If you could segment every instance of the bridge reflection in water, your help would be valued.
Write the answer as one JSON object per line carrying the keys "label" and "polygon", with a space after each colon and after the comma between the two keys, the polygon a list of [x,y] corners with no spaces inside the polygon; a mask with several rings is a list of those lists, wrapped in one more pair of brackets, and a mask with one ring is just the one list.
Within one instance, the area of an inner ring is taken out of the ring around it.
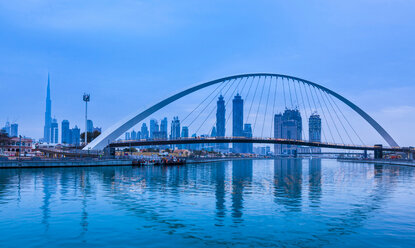
{"label": "bridge reflection in water", "polygon": [[[73,239],[74,244],[85,242],[92,243],[99,239],[111,245],[117,235],[127,238],[129,243],[139,245],[146,241],[161,245],[164,239],[174,238],[176,244],[231,245],[252,242],[257,245],[318,245],[347,243],[362,237],[354,235],[359,231],[382,227],[382,218],[401,218],[413,215],[414,211],[404,205],[400,213],[388,205],[413,204],[412,199],[402,203],[398,200],[415,188],[413,181],[415,169],[408,167],[338,163],[331,160],[320,160],[282,159],[278,160],[240,160],[207,164],[189,165],[181,167],[121,167],[8,170],[2,170],[0,174],[0,230],[3,234],[0,239],[3,244],[13,236],[16,247],[26,245],[23,236],[38,237],[37,242],[55,242]],[[12,224],[28,218],[33,228],[30,233],[21,225]],[[367,243],[375,239],[369,232],[362,232]],[[399,242],[414,241],[415,237],[408,234]],[[406,220],[409,226],[415,225],[413,220]],[[370,228],[367,223],[380,226]],[[154,234],[159,238],[154,242]]]}

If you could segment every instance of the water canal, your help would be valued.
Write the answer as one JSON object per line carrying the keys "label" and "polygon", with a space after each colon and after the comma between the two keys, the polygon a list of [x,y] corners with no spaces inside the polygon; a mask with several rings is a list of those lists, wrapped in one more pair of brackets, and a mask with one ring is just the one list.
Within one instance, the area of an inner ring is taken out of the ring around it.
{"label": "water canal", "polygon": [[214,247],[258,247],[262,246],[297,247],[415,247],[415,167],[338,162],[334,160],[306,159],[282,159],[278,160],[243,160],[169,167],[99,167],[77,168],[21,169],[0,169],[0,247]]}

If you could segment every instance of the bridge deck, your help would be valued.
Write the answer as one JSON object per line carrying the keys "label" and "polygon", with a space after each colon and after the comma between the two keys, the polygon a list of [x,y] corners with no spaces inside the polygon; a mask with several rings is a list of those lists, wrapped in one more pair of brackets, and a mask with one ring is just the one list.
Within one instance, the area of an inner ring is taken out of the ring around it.
{"label": "bridge deck", "polygon": [[[250,138],[238,137],[204,138],[200,138],[182,138],[178,139],[158,140],[136,140],[115,142],[108,145],[111,147],[130,147],[149,146],[162,145],[185,144],[204,144],[211,143],[209,144],[222,143],[246,143],[269,144],[279,144],[288,145],[305,146],[312,147],[331,148],[336,149],[359,150],[374,150],[379,149],[374,146],[363,146],[353,145],[335,144],[329,143],[313,142],[298,140],[293,140],[274,138]],[[410,148],[394,147],[383,147],[382,149],[383,151],[406,152],[414,151]]]}

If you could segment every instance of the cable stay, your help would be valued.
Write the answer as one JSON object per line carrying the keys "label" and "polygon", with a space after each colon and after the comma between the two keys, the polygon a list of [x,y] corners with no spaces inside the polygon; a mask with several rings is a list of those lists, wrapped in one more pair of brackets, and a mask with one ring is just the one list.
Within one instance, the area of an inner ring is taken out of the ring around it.
{"label": "cable stay", "polygon": [[337,105],[336,100],[335,102],[333,98],[329,93],[330,98],[341,114],[350,127],[353,131],[354,133],[360,141],[363,146],[367,146],[366,145],[360,137],[356,131],[350,123],[348,119],[344,114],[343,111],[341,111],[340,107]]}
{"label": "cable stay", "polygon": [[329,110],[325,100],[321,92],[323,91],[319,90],[318,91],[320,94],[322,100],[326,109],[329,114],[331,120],[334,125],[335,128],[337,133],[339,136],[342,144],[345,144],[345,142],[344,142],[341,134],[340,133],[336,123],[333,118],[330,110]]}
{"label": "cable stay", "polygon": [[268,106],[269,98],[271,90],[272,81],[272,77],[270,77],[270,79],[268,91],[266,105],[264,113],[263,125],[262,126],[261,137],[263,137],[264,128],[265,122],[266,124],[266,119]]}
{"label": "cable stay", "polygon": [[[190,127],[199,117],[202,113],[205,113],[205,111],[207,108],[212,102],[214,100],[218,97],[221,92],[218,92],[215,97],[211,99],[211,100],[206,106],[197,116],[188,126],[190,129]],[[233,80],[231,84],[227,89],[225,93],[226,94],[236,81],[236,80],[237,79]]]}
{"label": "cable stay", "polygon": [[254,124],[252,130],[252,132],[254,132],[256,124],[259,111],[259,110],[261,106],[262,98],[265,86],[266,80],[267,77],[265,76],[264,82],[262,88],[261,94],[259,100],[260,100],[258,106],[257,111],[255,117]]}
{"label": "cable stay", "polygon": [[[275,115],[275,109],[277,93],[278,83],[278,77],[275,77],[275,83],[274,96],[273,107],[271,119],[272,127],[270,129],[270,138],[274,137],[276,135],[272,135],[273,128],[274,130],[275,128],[275,119],[274,121]],[[275,129],[274,132],[275,134]]]}
{"label": "cable stay", "polygon": [[257,91],[261,77],[262,76],[259,76],[257,84],[255,90],[251,103],[248,114],[246,118],[246,119],[245,123],[249,123],[248,122],[250,115],[252,109],[253,103],[255,99]]}
{"label": "cable stay", "polygon": [[351,138],[351,136],[350,136],[348,131],[346,129],[343,123],[340,119],[338,114],[329,98],[327,93],[326,92],[322,92],[325,94],[323,94],[329,103],[334,112],[336,116],[338,121],[341,125],[352,145],[356,145],[355,144]]}
{"label": "cable stay", "polygon": [[[321,104],[320,100],[316,92],[316,89],[314,87],[310,87],[310,88],[314,88],[313,89],[321,110],[323,114],[324,120],[326,122],[328,130],[329,130],[330,135],[332,139],[332,142],[335,143],[335,140],[333,135],[325,113],[324,109]],[[311,89],[310,90],[311,92]]]}
{"label": "cable stay", "polygon": [[[306,87],[306,86],[303,82],[304,93],[305,91],[308,101],[309,105],[310,104],[309,97],[309,95],[307,91],[308,90],[306,89],[311,87]],[[325,130],[323,128],[323,127],[321,128],[325,143],[326,142],[328,142],[328,140],[326,136]],[[317,112],[317,107],[316,103],[314,99],[314,98],[315,97],[311,97],[313,103],[314,107],[315,110],[313,111]],[[310,94],[312,96],[312,92],[309,88]],[[311,105],[310,106],[311,108]]]}
{"label": "cable stay", "polygon": [[[195,133],[199,133],[197,132],[202,128],[203,124],[205,124],[208,119],[213,113],[216,109],[216,108],[215,104],[212,109],[196,131]],[[241,77],[237,85],[233,91],[233,93],[229,96],[232,97],[232,95],[234,95],[238,88],[242,80],[242,79]],[[229,102],[229,99],[228,100]],[[212,128],[213,130],[213,127]]]}

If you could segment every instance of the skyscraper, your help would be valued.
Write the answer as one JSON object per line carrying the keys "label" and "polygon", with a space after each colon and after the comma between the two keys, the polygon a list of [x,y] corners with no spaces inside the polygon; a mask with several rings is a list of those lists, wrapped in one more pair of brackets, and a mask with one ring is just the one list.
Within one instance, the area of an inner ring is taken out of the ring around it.
{"label": "skyscraper", "polygon": [[55,144],[59,143],[58,138],[58,123],[56,119],[54,118],[51,123],[51,128],[50,143],[55,143]]}
{"label": "skyscraper", "polygon": [[221,94],[217,102],[216,122],[216,135],[219,137],[225,137],[226,130],[225,127],[226,122],[225,121],[225,115],[226,111],[225,107],[225,103],[224,99],[222,95]]}
{"label": "skyscraper", "polygon": [[151,119],[150,122],[150,139],[154,139],[154,136],[156,132],[159,132],[159,127],[158,123],[156,119]]}
{"label": "skyscraper", "polygon": [[11,123],[10,130],[10,137],[18,137],[18,125],[17,123],[13,123],[12,125]]}
{"label": "skyscraper", "polygon": [[217,134],[216,127],[213,127],[211,132],[210,137],[217,137]]}
{"label": "skyscraper", "polygon": [[131,138],[132,140],[136,140],[137,138],[137,134],[135,130],[134,129],[131,133]]}
{"label": "skyscraper", "polygon": [[63,120],[61,123],[61,143],[64,144],[70,144],[70,124],[68,120]]}
{"label": "skyscraper", "polygon": [[[316,113],[313,113],[309,118],[309,141],[312,142],[321,142],[321,120],[320,116]],[[317,147],[313,147],[315,148],[310,148],[312,153],[321,153],[321,148]]]}
{"label": "skyscraper", "polygon": [[162,119],[160,123],[160,130],[162,138],[163,139],[167,139],[168,129],[168,121],[166,117]]}
{"label": "skyscraper", "polygon": [[291,121],[289,120],[295,121],[295,128],[297,129],[295,133],[292,133],[290,139],[302,140],[302,120],[301,115],[298,109],[286,109],[284,112],[284,113],[283,117],[285,121]]}
{"label": "skyscraper", "polygon": [[[296,140],[302,140],[302,119],[300,113],[297,109],[293,110],[287,108],[282,115],[278,114],[274,116],[274,137],[277,138]],[[274,145],[275,152],[274,150],[275,154],[280,155],[282,154],[287,155],[295,155],[297,150],[297,146],[287,145]]]}
{"label": "skyscraper", "polygon": [[74,146],[79,146],[80,144],[80,129],[76,126],[72,129],[71,130],[71,144],[76,145]]}
{"label": "skyscraper", "polygon": [[[224,98],[222,95],[220,95],[217,102],[216,122],[216,137],[225,137],[226,133],[226,121],[225,117],[226,113],[226,108]],[[215,145],[217,149],[222,150],[222,151],[227,150],[229,144],[223,143]]]}
{"label": "skyscraper", "polygon": [[149,137],[149,133],[146,123],[143,123],[141,129],[141,139],[148,139]]}
{"label": "skyscraper", "polygon": [[182,128],[181,137],[186,138],[190,137],[189,136],[189,130],[187,126],[183,126]]}
{"label": "skyscraper", "polygon": [[[274,119],[274,138],[282,138],[283,117],[281,113],[279,114],[275,114]],[[275,144],[274,147],[274,154],[277,155],[281,155],[282,153],[282,145],[280,144]]]}
{"label": "skyscraper", "polygon": [[11,136],[11,127],[9,122],[7,121],[4,128],[3,129],[8,136]]}
{"label": "skyscraper", "polygon": [[[244,137],[251,138],[252,138],[253,134],[252,133],[252,129],[251,124],[244,124]],[[244,144],[240,144],[243,145],[243,153],[253,153],[253,143],[248,143]]]}
{"label": "skyscraper", "polygon": [[87,131],[88,133],[92,133],[94,128],[93,125],[93,121],[91,120],[87,120]]}
{"label": "skyscraper", "polygon": [[[187,126],[183,126],[182,128],[181,135],[182,138],[188,138],[189,136],[189,130]],[[180,148],[183,149],[189,149],[190,146],[186,144],[185,145],[181,145]]]}
{"label": "skyscraper", "polygon": [[[234,97],[233,102],[233,123],[232,128],[233,126],[232,132],[232,136],[235,137],[242,137],[244,136],[243,125],[243,100],[239,94],[239,93]],[[243,149],[243,144],[239,144],[235,143],[233,145],[233,151],[237,153],[241,153]]]}
{"label": "skyscraper", "polygon": [[50,143],[51,141],[51,126],[52,122],[51,111],[51,106],[50,87],[50,77],[48,73],[47,95],[46,100],[45,123],[44,128],[44,136],[43,141],[47,143]]}
{"label": "skyscraper", "polygon": [[171,133],[170,137],[173,139],[179,138],[180,136],[180,121],[177,116],[175,118],[174,116],[171,124]]}

